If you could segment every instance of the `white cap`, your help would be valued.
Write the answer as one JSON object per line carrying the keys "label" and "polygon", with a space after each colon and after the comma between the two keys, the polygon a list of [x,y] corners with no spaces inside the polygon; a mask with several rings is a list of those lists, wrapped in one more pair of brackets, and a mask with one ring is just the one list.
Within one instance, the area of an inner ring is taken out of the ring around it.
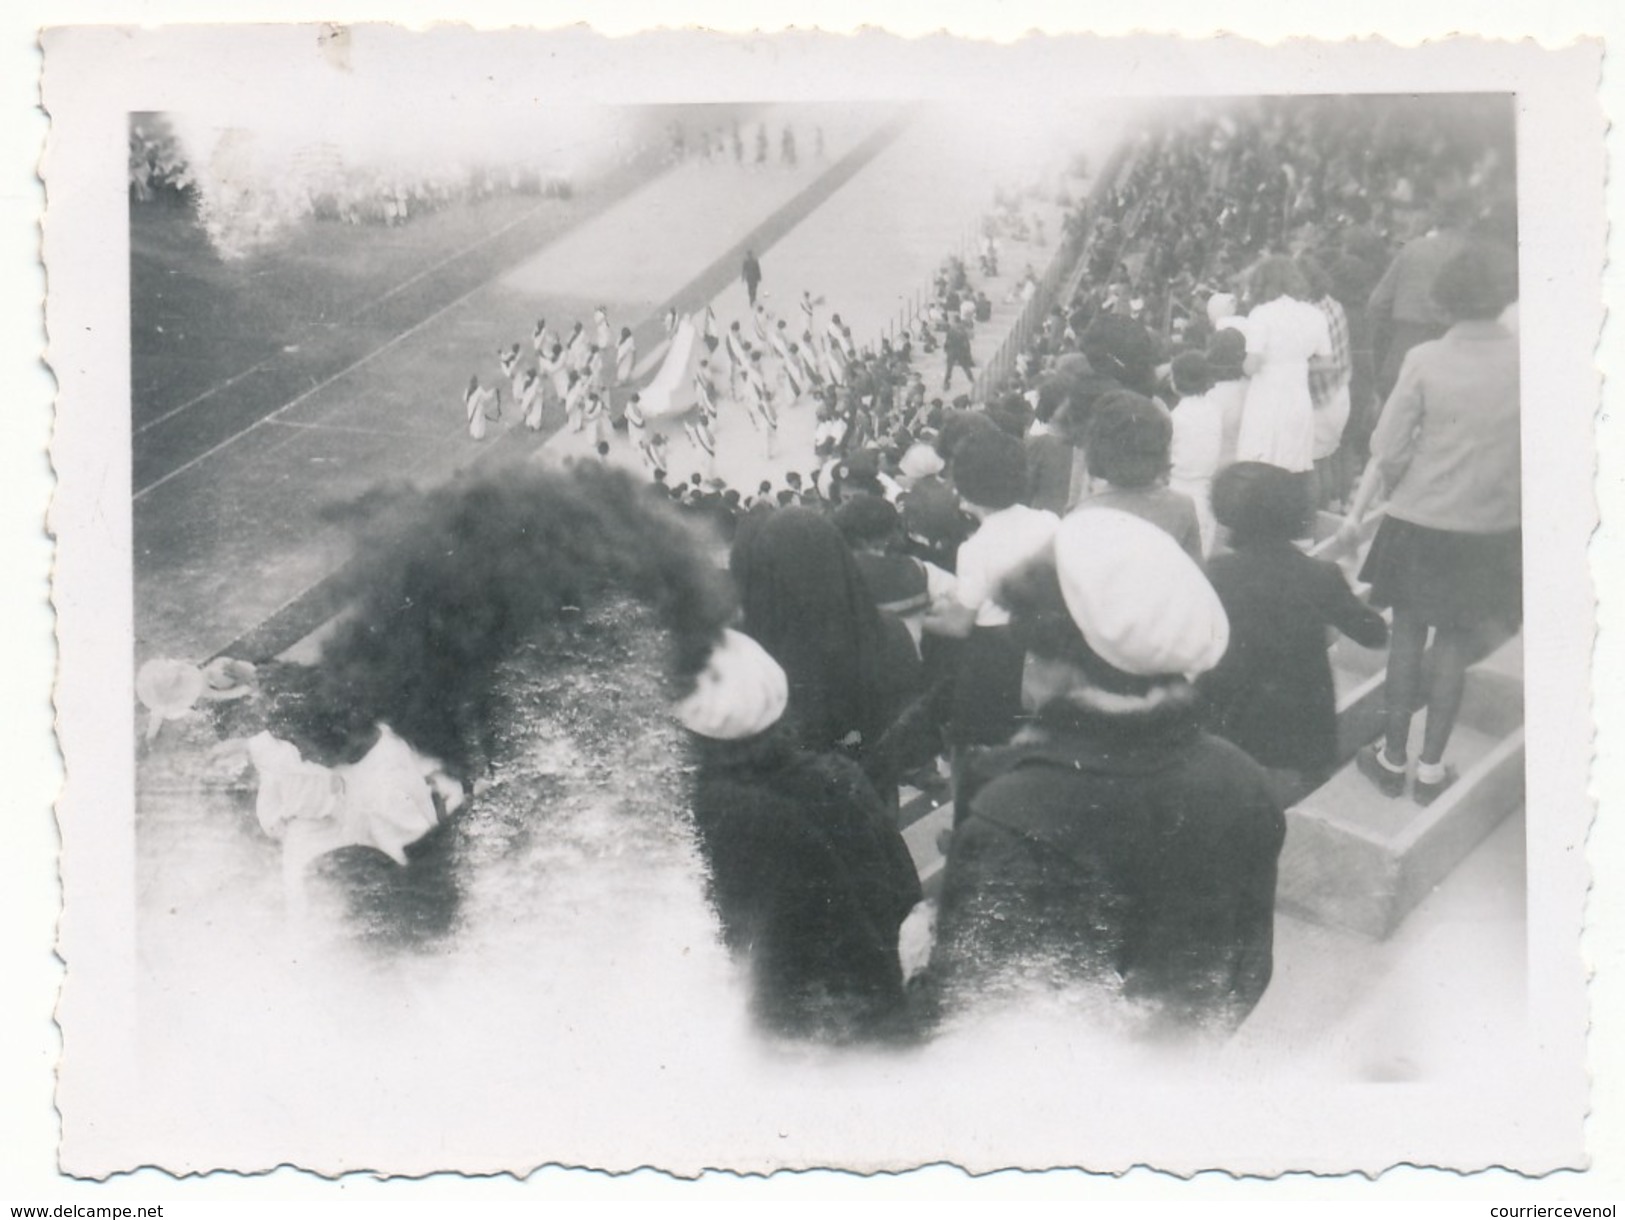
{"label": "white cap", "polygon": [[899,471],[907,478],[916,479],[935,475],[943,471],[945,463],[942,458],[932,446],[920,442],[911,446],[905,453],[899,463]]}
{"label": "white cap", "polygon": [[1177,673],[1192,678],[1213,668],[1225,653],[1229,637],[1228,620],[1220,600],[1200,568],[1168,533],[1143,519],[1116,509],[1086,507],[1066,517],[1056,532],[1054,547],[1057,576],[1069,612],[1088,646],[1112,667],[1140,677]]}
{"label": "white cap", "polygon": [[200,668],[186,661],[172,658],[152,658],[142,664],[136,675],[135,688],[139,701],[159,719],[174,719],[190,711],[202,694],[205,686],[205,676]]}
{"label": "white cap", "polygon": [[679,722],[697,735],[717,740],[737,740],[760,733],[775,724],[783,714],[788,700],[788,681],[783,669],[753,638],[732,629],[725,629],[720,643],[714,648],[706,667],[697,678],[694,691],[673,709]]}

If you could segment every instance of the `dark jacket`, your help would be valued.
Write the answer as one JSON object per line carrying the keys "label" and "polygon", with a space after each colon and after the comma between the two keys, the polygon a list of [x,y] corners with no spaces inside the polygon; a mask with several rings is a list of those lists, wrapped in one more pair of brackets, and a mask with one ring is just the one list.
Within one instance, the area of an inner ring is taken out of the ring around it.
{"label": "dark jacket", "polygon": [[694,812],[702,852],[711,872],[711,892],[729,947],[749,959],[755,1016],[769,1027],[784,1033],[840,1038],[870,1034],[901,1010],[903,989],[897,946],[898,926],[922,895],[917,875],[903,838],[859,768],[843,758],[798,750],[785,733],[773,731],[740,743],[699,741]]}
{"label": "dark jacket", "polygon": [[1180,684],[1169,701],[1150,711],[1110,714],[1051,704],[1011,745],[983,756],[967,778],[968,808],[953,834],[941,900],[938,944],[931,969],[947,1006],[1045,983],[1127,999],[1156,1026],[1234,1028],[1256,1004],[1271,977],[1276,870],[1285,821],[1260,767],[1234,747],[1199,730],[1191,688]]}
{"label": "dark jacket", "polygon": [[1335,697],[1326,629],[1332,626],[1366,647],[1381,647],[1388,637],[1382,616],[1355,597],[1337,565],[1309,558],[1287,542],[1250,544],[1210,560],[1208,574],[1230,621],[1230,642],[1222,662],[1199,683],[1205,701],[1204,720],[1209,730],[1236,744],[1265,766],[1298,771],[1314,778],[1325,773],[1337,763]]}

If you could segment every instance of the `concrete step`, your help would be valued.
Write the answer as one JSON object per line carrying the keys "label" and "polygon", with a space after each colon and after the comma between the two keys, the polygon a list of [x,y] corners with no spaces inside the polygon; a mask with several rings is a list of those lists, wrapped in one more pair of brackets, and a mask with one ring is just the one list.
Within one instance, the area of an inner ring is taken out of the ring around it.
{"label": "concrete step", "polygon": [[[1462,773],[1456,784],[1427,808],[1416,804],[1408,795],[1388,799],[1350,763],[1288,812],[1287,838],[1281,859],[1278,901],[1285,909],[1326,925],[1382,939],[1506,816],[1524,803],[1523,690],[1521,676],[1521,638],[1512,639],[1469,673],[1462,709],[1446,758]],[[1340,730],[1347,726],[1351,743],[1356,725],[1372,727],[1367,742],[1381,732],[1381,673],[1367,683],[1351,693],[1351,709],[1340,714]],[[1417,716],[1413,726],[1410,756],[1419,754],[1424,717]]]}

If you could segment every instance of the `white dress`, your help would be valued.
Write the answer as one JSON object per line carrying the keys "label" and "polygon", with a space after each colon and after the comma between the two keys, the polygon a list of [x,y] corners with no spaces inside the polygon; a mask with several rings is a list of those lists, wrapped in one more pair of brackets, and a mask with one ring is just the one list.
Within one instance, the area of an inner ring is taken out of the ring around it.
{"label": "white dress", "polygon": [[1265,462],[1297,474],[1313,468],[1314,416],[1307,375],[1310,358],[1331,355],[1331,340],[1325,316],[1317,306],[1284,296],[1253,309],[1245,326],[1248,356],[1261,361],[1249,382],[1236,453],[1237,460]]}

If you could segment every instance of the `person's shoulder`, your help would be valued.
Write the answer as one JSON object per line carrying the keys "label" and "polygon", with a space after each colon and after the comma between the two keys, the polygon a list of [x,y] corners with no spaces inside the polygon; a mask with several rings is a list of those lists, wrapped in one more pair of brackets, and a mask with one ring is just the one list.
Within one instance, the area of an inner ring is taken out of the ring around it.
{"label": "person's shoulder", "polygon": [[1228,792],[1246,805],[1279,812],[1279,805],[1272,792],[1265,769],[1239,746],[1206,730],[1199,730],[1187,758],[1187,765],[1201,771],[1204,784],[1211,784],[1214,790]]}

